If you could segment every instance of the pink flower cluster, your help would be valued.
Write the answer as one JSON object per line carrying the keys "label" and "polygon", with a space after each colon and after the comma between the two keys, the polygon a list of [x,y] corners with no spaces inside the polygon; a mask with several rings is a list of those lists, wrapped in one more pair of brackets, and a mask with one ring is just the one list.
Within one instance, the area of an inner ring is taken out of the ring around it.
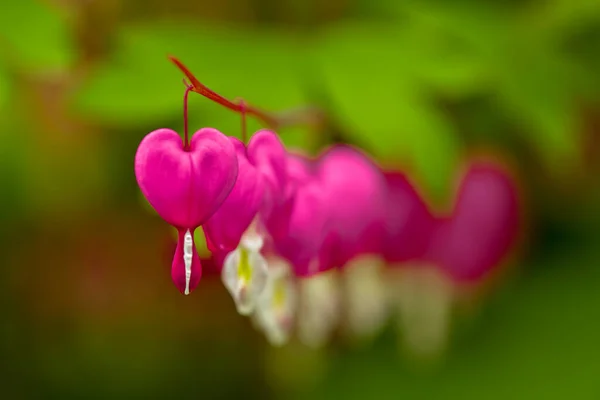
{"label": "pink flower cluster", "polygon": [[[285,343],[295,323],[309,342],[316,336],[324,337],[331,330],[340,305],[328,280],[320,279],[332,271],[341,271],[359,260],[376,260],[388,270],[432,268],[454,285],[480,282],[500,263],[515,241],[519,220],[517,192],[512,178],[501,165],[490,162],[472,162],[461,180],[452,209],[445,213],[435,213],[401,171],[384,171],[364,153],[352,146],[334,145],[313,158],[287,151],[274,131],[260,130],[246,143],[211,128],[203,128],[184,141],[175,131],[167,129],[154,130],[142,140],[135,158],[135,172],[141,192],[160,216],[177,229],[179,238],[172,264],[172,280],[182,293],[190,294],[201,281],[202,267],[194,242],[194,232],[202,226],[210,252],[221,271],[223,282],[233,298],[239,314],[250,315],[273,343]],[[372,293],[357,294],[353,300],[360,308],[381,294],[376,287]],[[375,310],[367,308],[363,314],[372,316]]]}

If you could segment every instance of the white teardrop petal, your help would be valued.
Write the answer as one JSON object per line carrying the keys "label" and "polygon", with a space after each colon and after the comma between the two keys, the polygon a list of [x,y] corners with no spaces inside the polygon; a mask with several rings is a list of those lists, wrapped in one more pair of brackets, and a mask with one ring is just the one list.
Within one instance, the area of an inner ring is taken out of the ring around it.
{"label": "white teardrop petal", "polygon": [[192,268],[193,250],[193,239],[190,230],[187,230],[184,236],[183,251],[183,256],[185,271],[185,287],[184,294],[187,295],[190,293],[189,288],[191,277]]}
{"label": "white teardrop petal", "polygon": [[297,324],[298,324],[298,335],[301,342],[310,347],[315,348],[322,347],[330,338],[338,324],[340,317],[340,288],[336,271],[329,271],[309,278],[301,279],[299,287],[300,305]]}
{"label": "white teardrop petal", "polygon": [[428,357],[440,354],[444,349],[448,339],[453,301],[453,292],[451,284],[437,271],[433,268],[425,267],[418,267],[404,271],[397,283],[397,296],[400,328],[404,342],[415,354]]}
{"label": "white teardrop petal", "polygon": [[260,253],[251,251],[243,247],[239,247],[227,255],[224,261],[222,273],[222,279],[224,284],[232,296],[238,312],[243,315],[249,315],[253,312],[258,298],[264,290],[267,279],[267,263]]}
{"label": "white teardrop petal", "polygon": [[268,277],[265,288],[259,299],[254,316],[256,324],[261,329],[272,346],[283,346],[289,339],[296,310],[296,288],[290,266],[282,260],[275,258],[269,258],[269,270]]}
{"label": "white teardrop petal", "polygon": [[372,336],[381,330],[387,321],[390,313],[390,302],[387,295],[386,286],[385,265],[379,257],[365,256],[353,260],[344,267],[344,281],[346,290],[344,294],[348,328],[351,334],[361,337]]}

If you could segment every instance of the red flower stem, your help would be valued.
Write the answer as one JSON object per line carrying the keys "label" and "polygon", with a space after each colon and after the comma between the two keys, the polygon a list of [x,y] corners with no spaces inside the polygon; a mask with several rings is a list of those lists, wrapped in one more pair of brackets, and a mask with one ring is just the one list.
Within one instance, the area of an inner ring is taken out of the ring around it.
{"label": "red flower stem", "polygon": [[246,112],[246,106],[247,106],[246,102],[242,99],[238,101],[241,111],[240,110],[241,116],[241,137],[244,144],[247,144],[247,133]]}
{"label": "red flower stem", "polygon": [[184,79],[184,84],[186,85],[186,89],[184,93],[184,145],[183,149],[186,151],[190,150],[189,138],[188,117],[188,98],[189,92],[193,90],[193,86]]}
{"label": "red flower stem", "polygon": [[191,90],[233,111],[243,114],[253,115],[267,125],[274,128],[278,126],[277,118],[270,115],[266,112],[256,108],[244,102],[237,104],[227,99],[213,91],[201,83],[182,62],[173,56],[169,56],[169,58],[184,74],[190,82]]}

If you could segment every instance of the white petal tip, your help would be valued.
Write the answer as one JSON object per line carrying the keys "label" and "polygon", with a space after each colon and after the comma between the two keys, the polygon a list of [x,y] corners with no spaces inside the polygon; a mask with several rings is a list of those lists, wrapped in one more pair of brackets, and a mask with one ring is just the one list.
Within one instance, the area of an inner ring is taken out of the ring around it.
{"label": "white petal tip", "polygon": [[254,304],[250,305],[249,305],[243,304],[245,305],[236,305],[237,312],[241,315],[245,316],[249,316],[250,315],[254,312],[255,308]]}

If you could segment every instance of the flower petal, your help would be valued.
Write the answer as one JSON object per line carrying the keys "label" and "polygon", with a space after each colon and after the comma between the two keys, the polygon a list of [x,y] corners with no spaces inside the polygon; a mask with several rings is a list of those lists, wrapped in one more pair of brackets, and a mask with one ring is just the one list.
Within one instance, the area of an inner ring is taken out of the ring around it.
{"label": "flower petal", "polygon": [[250,315],[254,310],[259,297],[264,290],[267,283],[268,275],[268,271],[267,262],[259,252],[255,251],[251,251],[240,245],[238,248],[228,254],[225,258],[222,271],[222,281],[232,296],[238,312],[243,315]]}
{"label": "flower petal", "polygon": [[237,159],[233,145],[225,136],[215,129],[205,128],[195,133],[191,140],[189,151],[184,150],[182,140],[176,132],[168,129],[159,129],[148,134],[140,144],[135,157],[135,174],[142,193],[161,217],[170,224],[179,228],[196,228],[212,215],[223,202],[232,190],[238,173]]}

